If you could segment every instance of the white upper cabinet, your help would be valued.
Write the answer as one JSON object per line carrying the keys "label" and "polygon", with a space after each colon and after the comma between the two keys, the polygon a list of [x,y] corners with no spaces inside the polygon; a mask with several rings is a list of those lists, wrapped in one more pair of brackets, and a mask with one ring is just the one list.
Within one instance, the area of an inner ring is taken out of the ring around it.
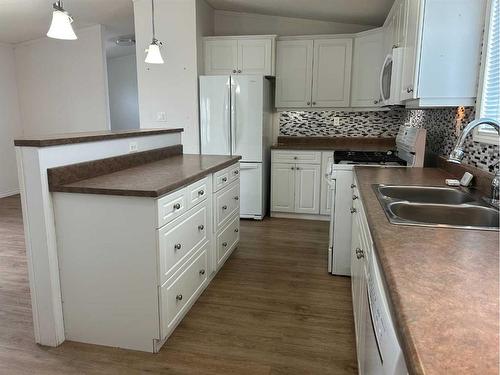
{"label": "white upper cabinet", "polygon": [[315,107],[349,107],[351,76],[352,52],[352,38],[344,38],[342,39],[314,39],[314,46],[313,69],[312,94],[311,106]]}
{"label": "white upper cabinet", "polygon": [[225,75],[234,74],[263,75],[274,76],[275,44],[275,36],[242,36],[240,37],[208,37],[204,38],[204,48],[205,70],[205,75]]}
{"label": "white upper cabinet", "polygon": [[311,89],[313,65],[313,40],[287,40],[287,41],[277,41],[276,86],[276,92],[275,103],[276,107],[307,107],[311,105]]}
{"label": "white upper cabinet", "polygon": [[400,96],[402,100],[414,98],[416,78],[415,71],[416,67],[417,41],[419,24],[420,0],[403,0],[405,5],[404,7],[406,12],[405,18],[405,34],[403,48],[404,46],[402,79],[401,95]]}
{"label": "white upper cabinet", "polygon": [[327,107],[348,107],[350,100],[351,72],[352,58],[352,38],[342,38],[306,39],[300,38],[296,39],[292,38],[277,41],[276,91],[276,108]]}
{"label": "white upper cabinet", "polygon": [[379,84],[380,68],[385,57],[383,45],[384,43],[384,35],[382,29],[377,29],[357,35],[354,42],[354,54],[352,78],[352,90],[351,107],[376,107],[380,105],[380,91]]}

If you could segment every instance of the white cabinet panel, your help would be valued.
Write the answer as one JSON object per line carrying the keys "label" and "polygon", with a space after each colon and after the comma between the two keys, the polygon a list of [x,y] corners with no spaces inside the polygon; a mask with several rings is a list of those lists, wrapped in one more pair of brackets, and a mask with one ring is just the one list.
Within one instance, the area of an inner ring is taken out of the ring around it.
{"label": "white cabinet panel", "polygon": [[351,107],[375,107],[379,106],[380,98],[379,78],[382,64],[385,57],[383,53],[383,33],[381,29],[372,32],[363,34],[355,38],[354,47],[354,54],[352,80],[352,94]]}
{"label": "white cabinet panel", "polygon": [[295,183],[295,213],[319,214],[320,190],[320,165],[302,164],[296,164]]}
{"label": "white cabinet panel", "polygon": [[231,218],[227,227],[222,230],[217,236],[216,242],[217,254],[217,267],[220,267],[229,256],[236,246],[239,240],[239,232],[240,226],[239,215],[237,214]]}
{"label": "white cabinet panel", "polygon": [[250,75],[273,75],[272,68],[272,39],[243,39],[238,41],[238,73]]}
{"label": "white cabinet panel", "polygon": [[415,87],[416,73],[417,47],[417,40],[419,32],[420,18],[420,0],[404,0],[406,13],[405,18],[405,36],[402,79],[402,84],[401,99],[404,100],[411,99],[416,97]]}
{"label": "white cabinet panel", "polygon": [[239,213],[240,185],[238,180],[227,187],[227,188],[216,193],[214,201],[215,223],[215,227],[216,231],[226,224],[230,217],[235,213]]}
{"label": "white cabinet panel", "polygon": [[312,94],[312,107],[349,107],[351,79],[352,49],[352,38],[344,39],[314,39],[314,54]]}
{"label": "white cabinet panel", "polygon": [[295,204],[295,166],[292,164],[272,163],[271,170],[271,201],[272,199],[271,211],[286,212],[294,212]]}
{"label": "white cabinet panel", "polygon": [[220,75],[218,74],[227,75],[232,74],[237,72],[238,60],[238,53],[237,40],[225,39],[221,39],[219,40],[206,40],[204,45],[205,57],[205,74],[210,75]]}
{"label": "white cabinet panel", "polygon": [[298,163],[317,164],[321,164],[321,152],[317,151],[310,151],[288,150],[273,150],[272,155],[272,163]]}
{"label": "white cabinet panel", "polygon": [[325,175],[328,171],[327,169],[330,164],[333,163],[333,152],[322,152],[322,161],[321,165],[322,171],[322,175],[320,176],[321,180],[321,186],[320,209],[320,215],[330,215],[332,206],[332,191]]}
{"label": "white cabinet panel", "polygon": [[157,205],[158,218],[157,221],[157,226],[161,227],[171,221],[178,217],[188,210],[188,204],[187,189],[183,188],[176,191],[158,199],[156,203]]}
{"label": "white cabinet panel", "polygon": [[290,41],[277,41],[276,76],[276,94],[275,103],[276,107],[306,107],[311,105],[311,90],[313,59],[313,40],[294,40]]}

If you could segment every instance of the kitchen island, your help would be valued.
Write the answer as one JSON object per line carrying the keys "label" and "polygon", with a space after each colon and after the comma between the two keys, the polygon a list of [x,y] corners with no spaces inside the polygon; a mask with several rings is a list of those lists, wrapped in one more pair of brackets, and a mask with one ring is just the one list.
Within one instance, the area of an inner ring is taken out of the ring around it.
{"label": "kitchen island", "polygon": [[373,190],[373,184],[389,184],[443,186],[445,178],[452,177],[441,169],[421,168],[383,168],[355,167],[356,178],[376,256],[380,265],[399,339],[404,355],[409,374],[499,374],[499,232],[489,231],[395,225],[390,224]]}

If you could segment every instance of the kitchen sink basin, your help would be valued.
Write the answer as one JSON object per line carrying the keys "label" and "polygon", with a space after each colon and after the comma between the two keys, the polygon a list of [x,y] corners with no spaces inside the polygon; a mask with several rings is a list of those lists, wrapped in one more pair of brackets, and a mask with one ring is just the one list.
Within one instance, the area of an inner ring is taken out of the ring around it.
{"label": "kitchen sink basin", "polygon": [[465,191],[456,188],[424,186],[390,185],[379,184],[373,186],[378,199],[387,217],[392,224],[469,229],[490,230],[499,230],[499,210],[489,206]]}
{"label": "kitchen sink basin", "polygon": [[471,195],[458,189],[443,187],[419,186],[385,185],[379,185],[378,188],[379,193],[386,197],[394,199],[420,203],[456,204],[466,203],[475,201],[475,198]]}
{"label": "kitchen sink basin", "polygon": [[471,228],[498,230],[499,224],[499,212],[494,208],[483,206],[467,204],[453,205],[431,204],[427,204],[403,202],[395,202],[388,205],[388,210],[393,222],[397,221],[402,224],[425,225],[438,226],[466,227]]}

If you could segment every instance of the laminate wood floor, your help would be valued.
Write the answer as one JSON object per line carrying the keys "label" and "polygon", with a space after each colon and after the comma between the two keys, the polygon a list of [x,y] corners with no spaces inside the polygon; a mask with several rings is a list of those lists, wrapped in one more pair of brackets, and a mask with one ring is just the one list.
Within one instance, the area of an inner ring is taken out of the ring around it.
{"label": "laminate wood floor", "polygon": [[261,222],[242,221],[240,245],[158,354],[153,354],[72,342],[66,342],[55,349],[34,344],[33,329],[21,213],[19,196],[0,199],[0,374],[253,374],[353,374],[357,372],[353,321],[349,278],[329,276],[326,271],[326,251],[328,240],[328,223],[285,219],[267,219]]}

